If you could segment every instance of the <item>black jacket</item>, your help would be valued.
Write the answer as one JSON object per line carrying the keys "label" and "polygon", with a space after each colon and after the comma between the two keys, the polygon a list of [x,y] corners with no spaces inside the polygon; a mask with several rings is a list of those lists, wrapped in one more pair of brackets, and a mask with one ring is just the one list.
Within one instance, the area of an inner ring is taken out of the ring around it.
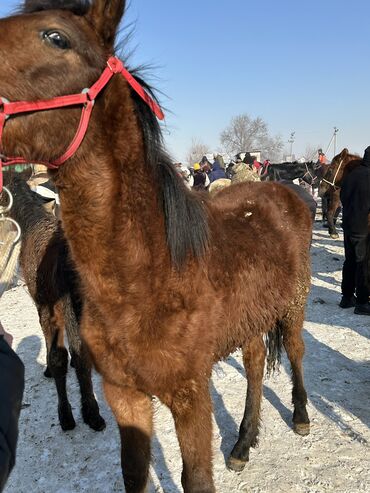
{"label": "black jacket", "polygon": [[344,178],[341,189],[340,196],[343,208],[343,228],[345,233],[366,236],[368,231],[368,216],[370,212],[370,145],[366,150],[361,164],[355,168]]}
{"label": "black jacket", "polygon": [[194,180],[193,187],[195,190],[205,190],[206,176],[206,174],[202,171],[199,170],[199,171],[194,172],[194,177],[193,175]]}
{"label": "black jacket", "polygon": [[22,362],[16,354],[5,341],[3,336],[0,336],[0,492],[3,491],[6,481],[15,463],[16,447],[18,435],[18,421],[21,408],[24,386],[24,366]]}

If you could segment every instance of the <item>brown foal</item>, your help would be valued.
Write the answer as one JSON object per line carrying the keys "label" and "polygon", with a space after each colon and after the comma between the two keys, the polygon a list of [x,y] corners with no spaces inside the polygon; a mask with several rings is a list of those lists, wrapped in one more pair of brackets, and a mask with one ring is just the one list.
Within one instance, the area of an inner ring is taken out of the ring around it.
{"label": "brown foal", "polygon": [[[63,227],[83,286],[84,299],[82,333],[97,369],[102,375],[106,397],[115,415],[121,434],[123,475],[127,493],[142,493],[145,489],[148,475],[152,426],[151,395],[156,395],[172,411],[183,460],[182,484],[186,493],[214,493],[215,489],[212,474],[212,405],[208,386],[213,364],[238,348],[242,348],[248,386],[245,411],[238,439],[227,462],[230,469],[241,470],[249,458],[249,449],[257,444],[263,374],[266,351],[265,336],[271,349],[284,345],[292,366],[294,430],[307,435],[309,428],[302,368],[304,345],[301,334],[306,299],[310,283],[309,250],[312,226],[309,211],[294,192],[275,183],[241,183],[223,190],[211,201],[186,189],[163,149],[160,128],[150,108],[120,74],[116,74],[96,99],[87,133],[79,149],[53,176],[60,192]],[[10,101],[32,101],[79,93],[97,81],[114,49],[115,35],[126,5],[124,0],[65,1],[57,0],[27,0],[18,15],[1,20],[0,54],[1,58],[0,95]],[[50,162],[62,155],[74,136],[80,116],[80,107],[71,107],[9,117],[4,128],[1,153],[10,156],[22,156],[31,162]]]}

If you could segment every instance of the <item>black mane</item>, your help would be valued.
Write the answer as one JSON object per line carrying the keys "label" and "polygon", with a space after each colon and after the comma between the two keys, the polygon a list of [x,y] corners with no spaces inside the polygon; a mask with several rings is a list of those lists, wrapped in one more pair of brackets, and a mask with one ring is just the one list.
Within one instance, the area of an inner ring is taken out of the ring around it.
{"label": "black mane", "polygon": [[[136,92],[131,91],[143,133],[144,139],[146,163],[154,170],[160,188],[166,225],[167,243],[174,263],[178,268],[183,264],[189,253],[197,257],[201,256],[207,249],[209,236],[209,232],[206,209],[198,196],[187,189],[182,179],[175,169],[170,158],[164,149],[162,131],[156,116],[149,107]],[[156,99],[152,89],[138,74],[138,70],[130,70],[135,78],[152,97]]]}
{"label": "black mane", "polygon": [[41,11],[46,10],[68,10],[77,15],[81,16],[85,15],[88,11],[91,5],[89,0],[25,0],[23,5],[21,8],[21,13],[32,13]]}

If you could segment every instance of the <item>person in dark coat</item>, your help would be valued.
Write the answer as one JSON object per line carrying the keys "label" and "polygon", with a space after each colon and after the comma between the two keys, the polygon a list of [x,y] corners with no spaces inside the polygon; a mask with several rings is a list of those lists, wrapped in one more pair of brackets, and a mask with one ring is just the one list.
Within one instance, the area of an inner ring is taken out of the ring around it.
{"label": "person in dark coat", "polygon": [[199,191],[205,191],[209,185],[210,181],[208,176],[204,171],[203,172],[199,163],[195,163],[193,167],[193,174],[191,182],[190,180],[190,185],[194,190]]}
{"label": "person in dark coat", "polygon": [[218,163],[220,166],[220,168],[225,169],[225,165],[224,160],[222,155],[218,153],[213,153],[214,161],[212,165],[212,170],[216,163]]}
{"label": "person in dark coat", "polygon": [[22,362],[16,354],[10,347],[11,339],[5,332],[0,321],[0,493],[4,488],[8,477],[15,463],[16,449],[18,434],[18,421],[21,407],[24,388],[24,366]]}
{"label": "person in dark coat", "polygon": [[220,163],[217,161],[215,161],[212,167],[212,171],[210,173],[209,178],[211,183],[219,179],[224,178],[222,179],[226,178],[225,170],[221,168]]}
{"label": "person in dark coat", "polygon": [[203,156],[200,162],[199,163],[202,171],[207,173],[208,174],[210,173],[212,168],[211,164],[208,159],[207,156]]}
{"label": "person in dark coat", "polygon": [[[235,173],[234,169],[233,169],[235,164],[237,164],[233,161],[231,161],[228,165],[225,171],[226,177],[226,178],[231,180],[233,176]],[[241,160],[240,161],[241,163]]]}
{"label": "person in dark coat", "polygon": [[366,252],[366,243],[368,232],[368,218],[370,211],[370,145],[365,151],[363,159],[360,165],[353,169],[343,180],[340,194],[343,210],[342,214],[343,221],[345,259],[342,272],[342,298],[340,303],[340,307],[347,308],[355,306],[354,313],[364,315],[370,315],[369,292],[365,280],[365,267],[364,263]]}
{"label": "person in dark coat", "polygon": [[246,152],[244,157],[243,162],[248,165],[252,168],[255,159],[253,158],[249,152]]}

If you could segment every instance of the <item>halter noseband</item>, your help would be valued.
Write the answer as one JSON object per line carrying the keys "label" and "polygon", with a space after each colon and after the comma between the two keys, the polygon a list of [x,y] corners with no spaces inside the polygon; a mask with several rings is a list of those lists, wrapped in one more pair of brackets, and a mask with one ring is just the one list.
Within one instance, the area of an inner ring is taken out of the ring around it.
{"label": "halter noseband", "polygon": [[332,182],[331,182],[324,178],[322,178],[322,182],[323,181],[333,187],[335,191],[336,190],[340,188],[335,184],[337,176],[342,165],[344,160],[344,158],[342,158],[335,173],[334,177]]}
{"label": "halter noseband", "polygon": [[30,160],[27,160],[22,157],[12,157],[6,156],[1,153],[3,132],[6,122],[10,116],[71,106],[83,105],[80,121],[77,131],[72,141],[63,155],[51,162],[37,161],[39,165],[42,164],[52,169],[56,169],[73,156],[80,146],[86,134],[95,100],[99,94],[115,74],[120,73],[137,93],[148,105],[160,120],[164,120],[164,115],[160,107],[144,89],[124,66],[121,60],[113,56],[108,59],[106,67],[97,81],[89,88],[85,89],[79,94],[61,96],[46,100],[41,100],[32,102],[24,101],[9,102],[6,98],[0,96],[0,193],[2,190],[2,166],[6,166],[20,164],[28,164]]}
{"label": "halter noseband", "polygon": [[306,171],[302,177],[302,180],[304,180],[305,176],[308,175],[310,176],[311,180],[311,184],[308,185],[311,186],[316,182],[317,176],[313,176],[308,167],[307,163],[305,162]]}

